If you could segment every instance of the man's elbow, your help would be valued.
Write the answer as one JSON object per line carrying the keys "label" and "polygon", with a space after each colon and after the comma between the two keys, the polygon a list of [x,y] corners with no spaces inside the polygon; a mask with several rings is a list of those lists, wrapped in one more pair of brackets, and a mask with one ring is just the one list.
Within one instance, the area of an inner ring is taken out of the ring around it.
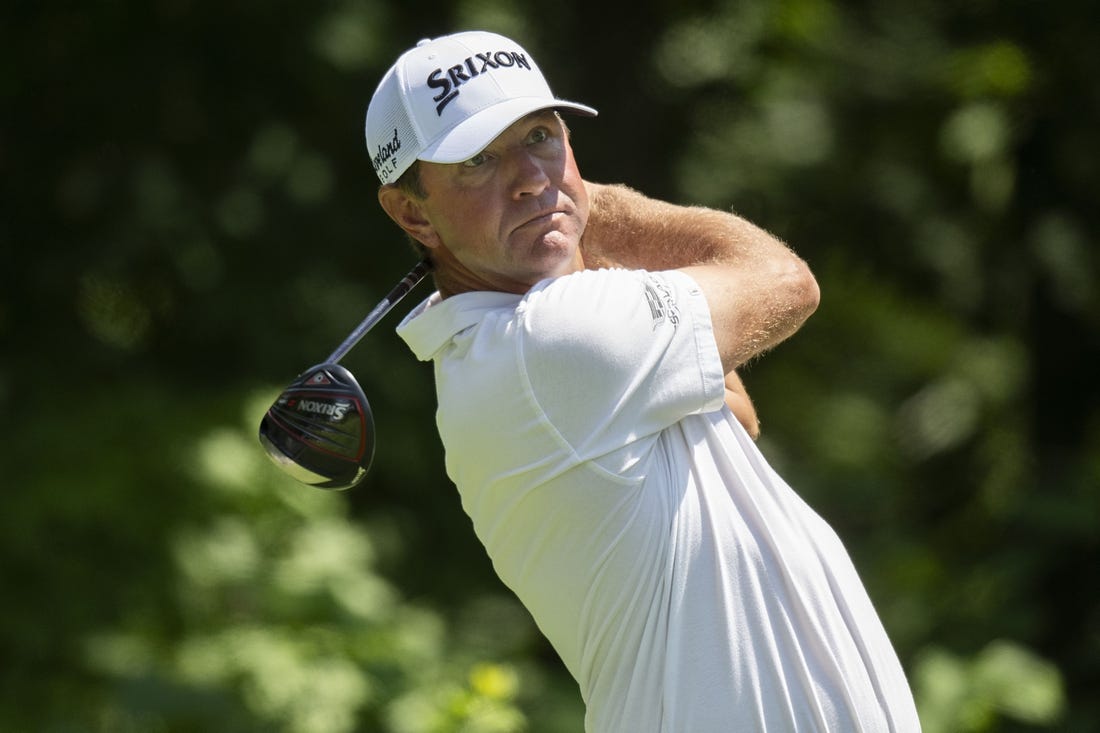
{"label": "man's elbow", "polygon": [[820,288],[816,279],[809,267],[804,261],[799,260],[799,273],[798,284],[799,300],[803,314],[803,321],[815,312],[820,303]]}
{"label": "man's elbow", "polygon": [[796,328],[808,319],[818,308],[820,301],[820,289],[817,281],[809,267],[804,261],[792,254],[792,261],[784,279],[787,296],[787,310],[790,321]]}

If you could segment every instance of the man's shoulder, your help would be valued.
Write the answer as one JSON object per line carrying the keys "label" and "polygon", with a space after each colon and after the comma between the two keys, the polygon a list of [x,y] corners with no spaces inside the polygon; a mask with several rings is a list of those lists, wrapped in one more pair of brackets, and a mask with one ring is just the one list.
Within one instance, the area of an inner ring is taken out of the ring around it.
{"label": "man's shoulder", "polygon": [[655,272],[623,269],[600,269],[582,271],[540,283],[525,295],[521,308],[532,324],[539,328],[551,328],[556,324],[568,325],[570,329],[625,327],[636,322],[655,328],[664,323],[676,324],[684,291],[695,289],[688,276],[676,271]]}

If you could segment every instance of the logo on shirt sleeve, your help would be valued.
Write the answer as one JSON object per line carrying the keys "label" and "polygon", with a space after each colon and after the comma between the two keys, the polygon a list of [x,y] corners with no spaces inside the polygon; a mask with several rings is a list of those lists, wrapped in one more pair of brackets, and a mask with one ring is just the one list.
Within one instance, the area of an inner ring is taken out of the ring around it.
{"label": "logo on shirt sleeve", "polygon": [[645,294],[651,313],[654,331],[667,320],[673,327],[677,326],[680,320],[679,308],[672,292],[664,282],[651,274],[647,274],[644,281]]}

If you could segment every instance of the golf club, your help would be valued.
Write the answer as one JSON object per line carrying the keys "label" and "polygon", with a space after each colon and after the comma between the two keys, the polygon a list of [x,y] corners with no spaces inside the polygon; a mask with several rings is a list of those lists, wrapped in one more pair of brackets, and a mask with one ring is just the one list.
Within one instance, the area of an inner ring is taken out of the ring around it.
{"label": "golf club", "polygon": [[304,371],[280,394],[262,419],[259,428],[259,441],[276,466],[299,481],[320,488],[334,490],[351,488],[360,482],[367,473],[373,458],[375,443],[374,421],[368,400],[352,373],[338,363],[394,306],[418,284],[431,269],[431,263],[426,259],[419,262],[383,299],[323,362]]}

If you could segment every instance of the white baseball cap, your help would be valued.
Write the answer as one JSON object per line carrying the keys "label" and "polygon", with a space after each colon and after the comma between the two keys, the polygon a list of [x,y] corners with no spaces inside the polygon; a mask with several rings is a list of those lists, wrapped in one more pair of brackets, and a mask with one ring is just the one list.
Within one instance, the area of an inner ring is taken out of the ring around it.
{"label": "white baseball cap", "polygon": [[597,113],[592,107],[555,98],[537,65],[523,48],[504,36],[488,32],[470,31],[422,41],[404,53],[383,77],[369,104],[365,126],[366,140],[373,166],[383,185],[396,181],[417,159],[440,163],[456,163],[472,158],[515,121],[532,112],[552,108],[594,117]]}

